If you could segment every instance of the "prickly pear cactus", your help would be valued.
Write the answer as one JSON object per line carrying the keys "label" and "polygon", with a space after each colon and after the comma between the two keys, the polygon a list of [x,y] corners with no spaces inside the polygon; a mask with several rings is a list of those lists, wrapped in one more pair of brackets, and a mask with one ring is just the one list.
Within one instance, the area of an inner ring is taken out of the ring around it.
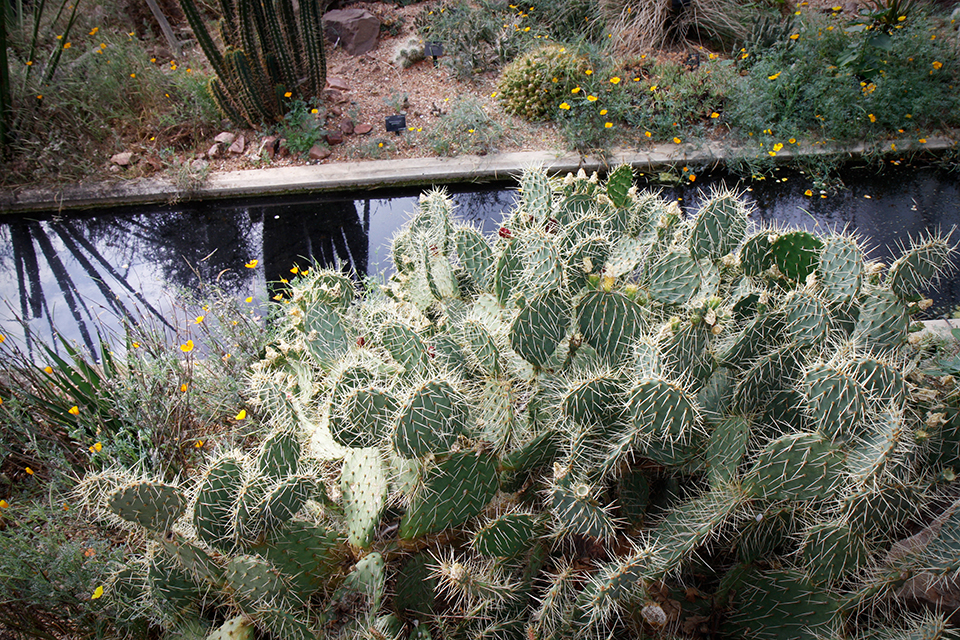
{"label": "prickly pear cactus", "polygon": [[[359,299],[343,276],[315,269],[293,281],[271,354],[251,373],[250,394],[273,427],[257,452],[230,451],[211,460],[192,488],[139,481],[116,482],[105,503],[113,513],[163,539],[143,585],[169,585],[181,612],[194,593],[216,594],[216,606],[278,637],[504,638],[701,637],[712,628],[730,637],[940,637],[948,632],[942,617],[907,618],[903,586],[911,580],[945,580],[958,570],[957,508],[941,515],[917,542],[906,544],[910,526],[930,519],[920,501],[945,494],[942,483],[959,467],[957,412],[935,406],[912,385],[905,349],[911,320],[931,285],[952,269],[955,248],[947,236],[915,240],[889,269],[864,261],[865,251],[853,236],[786,229],[748,229],[749,206],[736,191],[715,190],[698,211],[683,212],[654,193],[637,193],[629,167],[617,167],[605,181],[582,173],[557,179],[535,168],[523,173],[521,199],[491,238],[456,220],[452,201],[438,189],[423,196],[411,221],[392,241],[397,273]],[[137,583],[128,567],[117,596]]]}

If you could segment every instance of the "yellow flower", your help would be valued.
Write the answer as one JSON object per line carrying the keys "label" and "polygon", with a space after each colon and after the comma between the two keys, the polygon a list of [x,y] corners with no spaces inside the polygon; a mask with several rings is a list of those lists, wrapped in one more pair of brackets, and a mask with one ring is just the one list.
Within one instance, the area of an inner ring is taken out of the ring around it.
{"label": "yellow flower", "polygon": [[612,128],[613,124],[614,123],[609,122],[605,122],[604,127],[607,128]]}
{"label": "yellow flower", "polygon": [[782,71],[780,72],[776,72],[778,73],[768,76],[769,81],[770,80],[775,80],[781,75]]}
{"label": "yellow flower", "polygon": [[681,139],[677,137],[675,137],[674,136],[673,141],[675,144],[679,144],[681,143]]}
{"label": "yellow flower", "polygon": [[188,340],[186,343],[180,346],[180,350],[185,353],[190,353],[194,348],[194,344],[192,340]]}
{"label": "yellow flower", "polygon": [[74,404],[68,411],[68,413],[75,416],[79,415],[80,411],[78,406]]}
{"label": "yellow flower", "polygon": [[787,141],[791,144],[796,144],[796,140],[795,138],[791,138]]}
{"label": "yellow flower", "polygon": [[712,53],[710,53],[708,57],[712,60],[717,58],[719,57],[718,54]]}
{"label": "yellow flower", "polygon": [[9,504],[6,500],[0,499],[0,508],[1,508],[5,509],[9,507]]}
{"label": "yellow flower", "polygon": [[471,134],[475,132],[475,129],[468,129],[468,133],[472,133]]}
{"label": "yellow flower", "polygon": [[559,108],[564,110],[568,110],[571,108],[569,104],[565,102],[562,102],[559,106]]}
{"label": "yellow flower", "polygon": [[241,421],[245,419],[247,415],[245,409],[241,409],[237,415],[235,417],[236,420]]}
{"label": "yellow flower", "polygon": [[781,143],[777,143],[773,146],[773,150],[776,151],[778,151],[782,149],[783,148],[783,144]]}
{"label": "yellow flower", "polygon": [[204,443],[204,441],[203,440],[199,440],[194,443],[195,448],[202,448]]}
{"label": "yellow flower", "polygon": [[875,123],[876,122],[876,118],[874,114],[871,113],[867,115],[871,123]]}
{"label": "yellow flower", "polygon": [[696,179],[696,175],[694,174],[690,174],[688,178],[691,182],[694,182]]}
{"label": "yellow flower", "polygon": [[530,31],[530,27],[528,26],[523,29],[524,32],[528,32]]}
{"label": "yellow flower", "polygon": [[299,269],[298,266],[294,265],[290,270],[291,273],[293,274],[297,274],[299,273]]}
{"label": "yellow flower", "polygon": [[103,446],[101,442],[97,442],[89,448],[90,452],[92,453],[99,452],[101,451]]}
{"label": "yellow flower", "polygon": [[715,119],[719,117],[720,114],[716,112],[712,112],[710,116],[711,119]]}
{"label": "yellow flower", "polygon": [[248,296],[245,300],[246,303],[252,303],[253,299],[251,295],[249,298]]}
{"label": "yellow flower", "polygon": [[906,16],[899,16],[898,18],[898,22],[902,22],[906,20]]}
{"label": "yellow flower", "polygon": [[315,115],[319,113],[319,110],[316,108],[312,109],[311,110],[311,114],[313,114]]}
{"label": "yellow flower", "polygon": [[188,385],[187,383],[183,383],[182,385],[181,383],[180,390],[183,394],[184,393],[188,390]]}
{"label": "yellow flower", "polygon": [[257,259],[253,259],[245,264],[246,269],[247,268],[256,268],[258,261]]}
{"label": "yellow flower", "polygon": [[650,87],[650,91],[656,91],[658,87],[657,85],[653,85]]}
{"label": "yellow flower", "polygon": [[924,138],[919,138],[918,142],[919,141],[922,144],[926,144],[927,140]]}
{"label": "yellow flower", "polygon": [[607,109],[603,109],[598,113],[602,116],[607,114],[608,112],[608,110]]}
{"label": "yellow flower", "polygon": [[6,340],[5,335],[1,334],[0,335],[0,344],[1,344]]}
{"label": "yellow flower", "polygon": [[290,91],[286,92],[285,91],[284,96],[285,98],[289,98],[292,97],[292,92],[288,92]]}
{"label": "yellow flower", "polygon": [[68,49],[71,48],[72,44],[71,42],[66,42],[63,47],[64,49]]}
{"label": "yellow flower", "polygon": [[29,467],[25,467],[25,472],[29,475],[34,475],[34,471]]}
{"label": "yellow flower", "polygon": [[610,83],[616,85],[620,83],[621,79],[622,78],[618,77],[615,76],[609,79]]}
{"label": "yellow flower", "polygon": [[91,599],[96,599],[101,598],[104,592],[104,587],[102,586],[98,586],[95,590],[91,596]]}
{"label": "yellow flower", "polygon": [[31,66],[33,65],[33,61],[27,61],[26,64],[26,66]]}
{"label": "yellow flower", "polygon": [[937,61],[934,61],[932,64],[933,68],[937,70],[939,70],[943,66],[941,62]]}
{"label": "yellow flower", "polygon": [[571,93],[576,94],[581,91],[581,88],[579,86],[574,88],[571,91]]}
{"label": "yellow flower", "polygon": [[892,143],[891,146],[891,150],[896,151],[897,148],[896,147],[895,143]]}
{"label": "yellow flower", "polygon": [[199,316],[197,316],[194,322],[194,324],[199,324],[203,322],[205,318],[204,314]]}
{"label": "yellow flower", "polygon": [[99,29],[99,27],[94,27],[89,33],[88,35],[92,36],[96,35]]}
{"label": "yellow flower", "polygon": [[593,95],[589,95],[588,94],[587,99],[589,102],[594,102],[598,100],[599,99],[595,96]]}
{"label": "yellow flower", "polygon": [[283,298],[282,294],[278,294],[272,297],[272,299],[276,301],[278,301],[282,299]]}
{"label": "yellow flower", "polygon": [[809,197],[813,196],[813,194],[812,190],[808,189],[804,192],[805,197],[806,196]]}
{"label": "yellow flower", "polygon": [[792,34],[788,39],[795,40],[799,39],[799,34]]}
{"label": "yellow flower", "polygon": [[136,74],[135,73],[131,73],[130,76],[132,78],[136,78]]}
{"label": "yellow flower", "polygon": [[589,76],[590,75],[592,75],[593,71],[589,69],[585,71],[585,74]]}
{"label": "yellow flower", "polygon": [[772,157],[776,156],[778,154],[774,151],[768,151],[768,154]]}
{"label": "yellow flower", "polygon": [[52,367],[48,366],[44,368],[44,372],[48,374],[52,374],[53,372],[53,371]]}
{"label": "yellow flower", "polygon": [[645,134],[646,137],[650,138],[652,137],[652,133],[648,131],[646,131]]}

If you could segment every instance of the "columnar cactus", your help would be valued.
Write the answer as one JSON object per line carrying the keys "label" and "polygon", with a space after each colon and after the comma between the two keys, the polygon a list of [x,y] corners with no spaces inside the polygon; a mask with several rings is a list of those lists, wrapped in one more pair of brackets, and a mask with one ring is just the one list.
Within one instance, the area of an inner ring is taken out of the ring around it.
{"label": "columnar cactus", "polygon": [[[108,495],[107,508],[161,540],[149,578],[187,604],[202,590],[223,595],[219,604],[279,636],[562,638],[691,633],[700,621],[732,637],[866,637],[894,624],[898,590],[910,576],[953,577],[958,567],[960,509],[948,512],[908,554],[883,551],[907,535],[904,524],[926,513],[920,500],[937,492],[943,468],[960,465],[955,410],[926,419],[905,375],[903,349],[918,298],[951,265],[955,249],[947,238],[925,237],[911,245],[889,270],[870,262],[853,236],[778,229],[747,230],[748,208],[736,192],[716,191],[688,218],[654,193],[636,193],[629,167],[617,167],[604,183],[582,174],[557,180],[534,168],[523,175],[521,200],[490,240],[455,220],[451,200],[440,190],[424,195],[410,223],[392,242],[397,274],[359,301],[343,277],[315,269],[295,281],[273,352],[251,374],[251,396],[279,430],[266,439],[256,459],[235,451],[218,456],[189,491],[144,480],[121,486]],[[945,634],[943,620],[929,616],[900,626],[903,633]]]}

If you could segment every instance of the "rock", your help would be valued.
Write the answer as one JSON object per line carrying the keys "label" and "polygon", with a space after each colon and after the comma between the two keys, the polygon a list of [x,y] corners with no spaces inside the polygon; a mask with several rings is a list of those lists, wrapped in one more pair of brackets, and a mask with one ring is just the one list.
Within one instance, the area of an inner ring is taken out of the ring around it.
{"label": "rock", "polygon": [[281,139],[278,144],[278,153],[281,158],[287,158],[291,153],[287,145],[287,141],[285,139]]}
{"label": "rock", "polygon": [[328,110],[329,115],[333,117],[338,117],[342,116],[342,109],[336,106],[331,106]]}
{"label": "rock", "polygon": [[327,76],[327,87],[330,89],[341,92],[349,91],[350,87],[343,78],[336,76]]}
{"label": "rock", "polygon": [[245,147],[245,138],[243,135],[239,135],[230,146],[228,150],[231,154],[241,155],[244,153]]}
{"label": "rock", "polygon": [[376,46],[380,28],[380,22],[378,18],[365,9],[354,8],[329,11],[323,15],[323,23],[325,36],[332,44],[341,46],[349,55],[358,56],[373,50]]}
{"label": "rock", "polygon": [[126,151],[126,152],[117,153],[111,157],[110,162],[121,167],[126,167],[134,163],[134,156],[133,152]]}
{"label": "rock", "polygon": [[372,130],[373,126],[367,123],[358,125],[353,129],[356,134],[364,135],[370,133]]}
{"label": "rock", "polygon": [[272,160],[275,156],[278,150],[278,144],[281,139],[277,136],[267,136],[262,141],[257,156],[261,155],[264,153]]}
{"label": "rock", "polygon": [[201,171],[209,167],[209,162],[206,160],[197,158],[193,160],[190,164],[191,168],[196,171]]}
{"label": "rock", "polygon": [[211,159],[215,159],[221,155],[223,150],[222,146],[219,142],[215,142],[208,150],[206,153],[206,156]]}
{"label": "rock", "polygon": [[340,131],[332,130],[324,137],[329,145],[337,145],[343,143],[343,135]]}
{"label": "rock", "polygon": [[343,94],[339,91],[334,89],[327,88],[321,91],[321,99],[325,101],[337,103],[338,102],[343,102],[344,100]]}
{"label": "rock", "polygon": [[214,139],[215,142],[228,146],[232,144],[236,138],[234,134],[227,132],[220,132]]}
{"label": "rock", "polygon": [[344,135],[352,135],[355,130],[355,126],[353,122],[350,118],[344,118],[340,123],[340,128]]}
{"label": "rock", "polygon": [[118,173],[121,171],[121,167],[117,165],[110,165],[108,170],[112,173]]}
{"label": "rock", "polygon": [[332,155],[332,152],[327,148],[318,144],[312,146],[308,153],[310,159],[315,160],[322,160]]}

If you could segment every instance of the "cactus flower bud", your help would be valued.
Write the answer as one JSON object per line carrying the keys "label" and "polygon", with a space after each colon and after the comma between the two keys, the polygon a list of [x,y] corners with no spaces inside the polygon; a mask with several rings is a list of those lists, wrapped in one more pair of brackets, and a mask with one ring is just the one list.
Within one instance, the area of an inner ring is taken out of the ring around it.
{"label": "cactus flower bud", "polygon": [[511,230],[505,227],[501,227],[498,231],[499,237],[506,239],[512,238],[512,234]]}

